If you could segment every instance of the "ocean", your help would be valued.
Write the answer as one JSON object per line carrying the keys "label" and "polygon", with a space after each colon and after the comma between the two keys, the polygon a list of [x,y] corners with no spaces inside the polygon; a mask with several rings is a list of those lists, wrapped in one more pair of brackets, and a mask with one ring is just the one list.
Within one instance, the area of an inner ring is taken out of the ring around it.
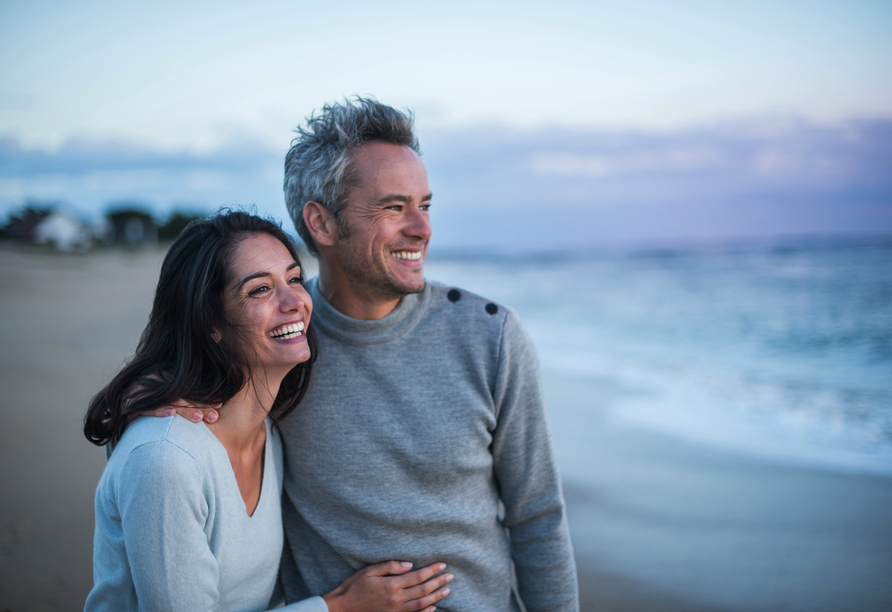
{"label": "ocean", "polygon": [[518,311],[538,349],[549,399],[549,411],[562,468],[585,455],[587,435],[607,419],[627,426],[644,428],[693,442],[784,464],[863,473],[892,474],[892,236],[865,238],[814,238],[702,245],[658,249],[618,250],[582,255],[506,257],[430,257],[425,265],[427,278],[471,290]]}

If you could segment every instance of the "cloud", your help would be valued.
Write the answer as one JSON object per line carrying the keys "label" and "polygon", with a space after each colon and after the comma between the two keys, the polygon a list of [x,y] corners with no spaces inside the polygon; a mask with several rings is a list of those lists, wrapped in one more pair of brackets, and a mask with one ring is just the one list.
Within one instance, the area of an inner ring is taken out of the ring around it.
{"label": "cloud", "polygon": [[720,168],[724,165],[725,160],[722,150],[711,147],[676,146],[668,149],[655,151],[641,150],[608,154],[548,153],[533,154],[529,161],[529,168],[535,174],[543,175],[576,176],[595,178],[624,173],[663,171],[682,172]]}
{"label": "cloud", "polygon": [[261,211],[283,217],[281,186],[270,178],[279,174],[282,163],[281,154],[249,140],[235,141],[210,153],[174,152],[153,149],[126,142],[75,140],[66,143],[57,150],[25,149],[13,138],[0,139],[0,207],[10,208],[28,199],[65,201],[85,212],[99,215],[109,203],[116,201],[140,201],[161,212],[181,203],[209,210],[225,204],[256,204]]}
{"label": "cloud", "polygon": [[[822,125],[795,119],[760,118],[666,132],[586,130],[520,130],[492,127],[422,134],[422,150],[434,195],[435,248],[447,249],[504,250],[559,250],[627,240],[721,239],[732,236],[760,236],[807,232],[892,232],[892,119],[854,120],[833,125]],[[281,188],[283,153],[245,138],[206,153],[155,150],[124,142],[70,141],[56,151],[24,149],[13,139],[0,139],[0,205],[8,208],[30,198],[64,199],[83,209],[99,211],[112,200],[141,200],[161,210],[184,201],[210,209],[223,204],[256,204],[261,211],[285,219]]]}

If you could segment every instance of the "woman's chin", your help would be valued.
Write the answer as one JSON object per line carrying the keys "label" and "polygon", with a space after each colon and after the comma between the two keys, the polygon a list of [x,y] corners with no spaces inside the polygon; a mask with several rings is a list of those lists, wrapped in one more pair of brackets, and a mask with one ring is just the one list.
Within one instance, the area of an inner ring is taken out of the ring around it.
{"label": "woman's chin", "polygon": [[303,347],[294,347],[299,350],[288,351],[286,354],[279,354],[277,359],[270,360],[270,362],[262,364],[267,368],[283,367],[290,371],[294,367],[309,360],[311,356],[311,351],[304,341]]}

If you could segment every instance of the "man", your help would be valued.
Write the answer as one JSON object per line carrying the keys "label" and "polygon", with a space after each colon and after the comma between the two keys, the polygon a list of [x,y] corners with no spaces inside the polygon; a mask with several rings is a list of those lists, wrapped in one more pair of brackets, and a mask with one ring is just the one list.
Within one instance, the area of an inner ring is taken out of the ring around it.
{"label": "man", "polygon": [[288,601],[328,592],[361,567],[388,559],[409,560],[418,567],[442,560],[454,576],[449,597],[437,604],[443,610],[497,612],[520,611],[511,582],[515,572],[518,594],[529,612],[578,610],[576,576],[559,481],[545,415],[537,359],[530,340],[514,312],[463,290],[430,284],[423,278],[423,265],[431,233],[429,214],[431,195],[410,117],[370,99],[327,106],[300,129],[286,158],[284,187],[288,209],[299,233],[319,262],[319,276],[306,285],[315,305],[312,321],[321,345],[309,390],[296,411],[280,424],[287,455],[283,515],[287,542],[282,571]]}
{"label": "man", "polygon": [[421,565],[442,560],[456,577],[441,609],[472,611],[518,610],[511,593],[512,559],[520,595],[529,612],[578,609],[576,577],[558,476],[544,413],[538,364],[532,344],[513,312],[460,289],[432,285],[423,278],[423,264],[431,234],[429,214],[431,195],[410,117],[369,99],[326,106],[300,130],[286,158],[284,186],[288,210],[301,237],[319,260],[319,277],[307,284],[315,305],[312,323],[319,335],[320,351],[309,391],[293,416],[282,424],[287,464],[283,516],[288,544],[283,575],[289,600],[328,591],[362,565],[388,559],[407,559]]}

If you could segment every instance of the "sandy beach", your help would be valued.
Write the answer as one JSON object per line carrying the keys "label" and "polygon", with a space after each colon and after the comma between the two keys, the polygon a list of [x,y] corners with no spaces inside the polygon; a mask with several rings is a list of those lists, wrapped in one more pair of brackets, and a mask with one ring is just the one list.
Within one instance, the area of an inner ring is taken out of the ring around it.
{"label": "sandy beach", "polygon": [[[579,441],[571,427],[556,427],[553,432],[561,464],[578,567],[583,611],[693,611],[830,610],[889,611],[892,605],[892,478],[781,466],[620,425],[606,417],[595,438]],[[99,251],[83,255],[61,255],[47,251],[0,245],[0,382],[2,386],[0,454],[0,612],[81,609],[92,582],[93,494],[105,462],[104,450],[88,443],[81,432],[86,404],[132,352],[148,315],[163,251]],[[610,391],[586,381],[546,377],[550,411],[586,410],[579,397],[591,397],[593,403],[609,402]]]}

